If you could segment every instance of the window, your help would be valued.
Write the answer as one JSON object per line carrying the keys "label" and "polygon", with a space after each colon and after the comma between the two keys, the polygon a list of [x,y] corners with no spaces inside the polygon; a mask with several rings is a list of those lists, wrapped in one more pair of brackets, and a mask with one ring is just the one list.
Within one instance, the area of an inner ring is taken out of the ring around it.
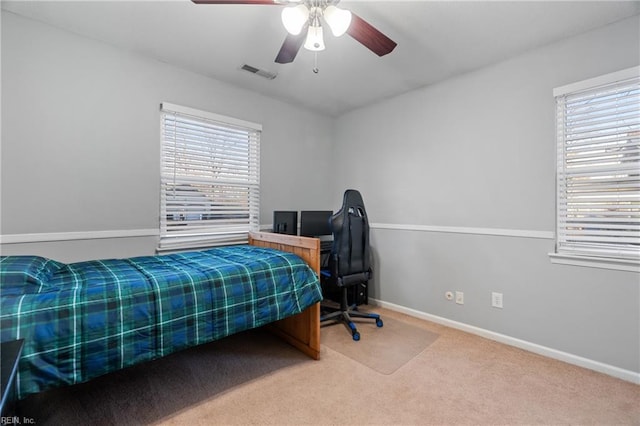
{"label": "window", "polygon": [[640,261],[640,67],[630,69],[553,90],[557,106],[557,210],[556,255],[619,265],[631,265],[634,271]]}
{"label": "window", "polygon": [[248,242],[248,231],[259,230],[259,143],[261,132],[261,125],[175,105],[163,103],[161,107],[161,206],[159,251],[215,246]]}

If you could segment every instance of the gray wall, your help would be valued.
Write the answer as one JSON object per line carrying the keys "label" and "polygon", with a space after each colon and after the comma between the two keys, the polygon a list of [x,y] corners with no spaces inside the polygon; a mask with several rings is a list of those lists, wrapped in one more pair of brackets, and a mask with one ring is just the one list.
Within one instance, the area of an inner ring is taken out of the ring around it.
{"label": "gray wall", "polygon": [[[338,120],[336,130],[336,188],[354,187],[361,189],[373,227],[372,238],[376,252],[376,276],[373,292],[375,298],[388,303],[526,341],[633,372],[640,372],[640,282],[638,273],[550,264],[548,253],[554,250],[555,198],[555,107],[552,88],[639,64],[639,21],[637,17],[530,52],[499,64],[347,114]],[[443,297],[446,291],[464,291],[465,305],[457,305]],[[492,291],[504,294],[504,309],[491,308]],[[490,235],[511,229],[514,236]]]}
{"label": "gray wall", "polygon": [[[88,39],[4,12],[2,16],[2,107],[1,234],[155,230],[158,226],[159,182],[159,105],[163,100],[263,124],[261,223],[270,223],[272,209],[339,208],[343,189],[353,187],[362,191],[373,226],[376,272],[371,295],[380,301],[523,340],[633,372],[640,372],[640,293],[637,273],[550,264],[547,254],[553,250],[554,210],[554,87],[638,64],[638,18],[630,20],[521,55],[508,61],[332,119]],[[154,253],[155,236],[125,237],[121,238],[2,245],[2,252],[44,254],[63,261]],[[460,306],[443,298],[446,290],[465,292],[465,304]],[[505,309],[490,308],[490,291],[503,292]],[[514,230],[514,236],[489,235],[503,229]]]}
{"label": "gray wall", "polygon": [[[159,104],[165,101],[263,124],[261,156],[261,224],[271,224],[273,209],[310,209],[323,207],[330,203],[331,189],[322,178],[331,163],[332,119],[126,51],[36,22],[5,11],[2,15],[2,166],[1,174],[2,234],[89,232],[119,230],[157,230],[159,226],[160,121]],[[124,256],[153,253],[157,239],[153,236],[120,239],[39,244],[3,244],[3,253],[28,252],[47,255],[63,261],[78,260],[98,256]]]}

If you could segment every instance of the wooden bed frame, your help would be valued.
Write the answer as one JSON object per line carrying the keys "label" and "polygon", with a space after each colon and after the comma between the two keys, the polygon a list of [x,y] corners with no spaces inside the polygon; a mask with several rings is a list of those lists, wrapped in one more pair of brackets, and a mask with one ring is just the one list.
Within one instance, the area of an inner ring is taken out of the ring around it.
{"label": "wooden bed frame", "polygon": [[[301,313],[274,323],[269,327],[275,334],[314,359],[319,359],[320,353],[320,303],[318,302]],[[287,252],[291,252],[301,257],[320,277],[320,239],[266,232],[255,232],[249,234],[249,245],[272,248]]]}

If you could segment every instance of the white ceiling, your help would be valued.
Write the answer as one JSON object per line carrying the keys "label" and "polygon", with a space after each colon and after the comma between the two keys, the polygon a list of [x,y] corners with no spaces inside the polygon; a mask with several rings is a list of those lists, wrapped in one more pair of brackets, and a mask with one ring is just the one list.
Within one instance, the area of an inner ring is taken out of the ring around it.
{"label": "white ceiling", "polygon": [[[292,64],[275,64],[274,59],[286,35],[280,19],[281,6],[247,5],[196,5],[189,0],[89,1],[3,1],[3,9],[158,59],[204,75],[334,116],[355,108],[491,64],[562,38],[578,34],[640,13],[640,1],[389,1],[343,0],[339,6],[351,10],[399,44],[390,55],[378,57],[349,36],[334,38],[328,30],[325,34],[326,50],[317,55],[318,74],[313,73],[315,54],[302,48]],[[239,69],[244,63],[279,74],[274,80],[268,80]]]}

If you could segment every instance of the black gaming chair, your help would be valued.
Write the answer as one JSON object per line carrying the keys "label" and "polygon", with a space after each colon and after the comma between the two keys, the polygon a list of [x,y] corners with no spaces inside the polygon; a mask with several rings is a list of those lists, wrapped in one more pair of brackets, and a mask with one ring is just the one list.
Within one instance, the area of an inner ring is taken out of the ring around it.
{"label": "black gaming chair", "polygon": [[372,274],[370,263],[369,226],[367,215],[361,195],[358,191],[350,189],[345,191],[341,209],[331,217],[331,225],[333,236],[333,243],[327,269],[321,270],[321,279],[323,288],[328,290],[337,288],[339,292],[340,308],[323,307],[323,315],[321,315],[321,322],[332,320],[337,323],[342,322],[352,334],[353,340],[360,341],[360,335],[351,318],[366,318],[375,320],[378,327],[383,327],[383,322],[378,314],[358,312],[356,301],[349,307],[348,300],[348,290],[356,286],[366,285]]}

